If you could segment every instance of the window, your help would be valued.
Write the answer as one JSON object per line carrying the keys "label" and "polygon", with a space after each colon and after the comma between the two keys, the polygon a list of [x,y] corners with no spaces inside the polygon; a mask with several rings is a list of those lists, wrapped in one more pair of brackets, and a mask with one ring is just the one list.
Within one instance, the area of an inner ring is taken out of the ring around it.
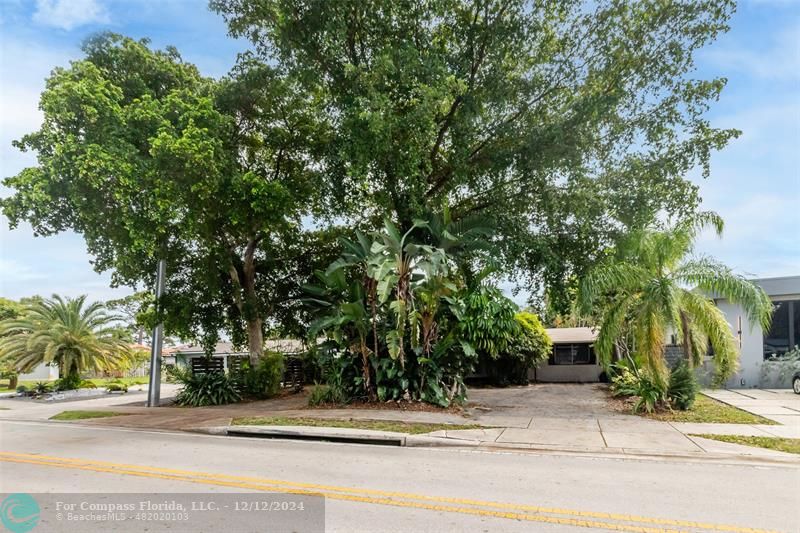
{"label": "window", "polygon": [[800,345],[800,300],[785,300],[783,301],[775,301],[771,327],[769,331],[764,335],[763,342],[763,351],[765,359],[774,356],[784,354],[796,345]]}
{"label": "window", "polygon": [[549,360],[549,365],[570,365],[595,364],[596,361],[593,348],[590,344],[555,344]]}

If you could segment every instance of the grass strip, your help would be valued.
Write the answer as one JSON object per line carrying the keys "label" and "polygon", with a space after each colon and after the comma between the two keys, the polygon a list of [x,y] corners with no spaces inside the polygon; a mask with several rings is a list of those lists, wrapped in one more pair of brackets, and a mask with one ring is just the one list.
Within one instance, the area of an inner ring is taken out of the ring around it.
{"label": "grass strip", "polygon": [[726,435],[704,434],[693,434],[693,436],[725,442],[755,447],[760,447],[800,455],[800,439],[773,437],[749,436]]}
{"label": "grass strip", "polygon": [[127,413],[124,413],[109,411],[73,410],[69,410],[50,417],[50,420],[57,420],[64,421],[111,417],[116,416],[122,416]]}
{"label": "grass strip", "polygon": [[291,417],[242,417],[234,418],[232,424],[237,425],[284,426],[302,426],[346,428],[385,431],[412,434],[422,434],[440,430],[480,429],[486,427],[473,424],[447,424],[421,423],[397,421],[374,420],[337,419],[297,418]]}
{"label": "grass strip", "polygon": [[675,410],[645,414],[647,417],[663,421],[672,422],[714,423],[752,424],[777,425],[775,421],[756,415],[721,402],[699,393],[691,409],[684,411]]}

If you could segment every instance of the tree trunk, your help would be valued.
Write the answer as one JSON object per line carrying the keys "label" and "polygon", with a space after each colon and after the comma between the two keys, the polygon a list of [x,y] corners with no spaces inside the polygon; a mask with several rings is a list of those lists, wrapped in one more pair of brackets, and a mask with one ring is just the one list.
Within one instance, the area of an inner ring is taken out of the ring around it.
{"label": "tree trunk", "polygon": [[248,348],[250,364],[254,366],[259,362],[263,354],[263,332],[262,328],[263,322],[261,318],[255,318],[247,321]]}
{"label": "tree trunk", "polygon": [[682,341],[685,360],[689,368],[693,367],[694,360],[692,352],[692,341],[689,321],[686,313],[682,312],[680,314],[683,338]]}

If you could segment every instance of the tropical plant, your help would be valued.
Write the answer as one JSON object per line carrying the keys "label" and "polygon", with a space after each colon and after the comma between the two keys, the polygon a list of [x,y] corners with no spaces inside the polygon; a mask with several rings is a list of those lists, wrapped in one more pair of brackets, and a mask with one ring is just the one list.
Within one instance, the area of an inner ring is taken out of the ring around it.
{"label": "tropical plant", "polygon": [[183,386],[175,397],[176,404],[183,406],[196,407],[234,403],[241,400],[241,396],[237,388],[235,380],[223,372],[193,373],[191,368],[175,366],[170,369],[171,378]]}
{"label": "tropical plant", "polygon": [[[417,219],[410,228],[401,233],[393,223],[386,221],[383,230],[368,237],[357,232],[358,243],[343,242],[345,253],[324,272],[316,272],[320,286],[308,286],[306,303],[317,318],[311,325],[310,336],[327,335],[329,342],[321,354],[332,359],[343,372],[358,369],[350,391],[348,386],[338,387],[345,396],[384,400],[415,399],[446,406],[465,397],[463,380],[474,364],[475,353],[462,326],[470,311],[466,305],[463,279],[458,274],[457,261],[460,253],[474,250],[483,231],[474,224],[451,224],[444,215],[430,223]],[[450,256],[438,243],[453,251]],[[491,324],[485,323],[485,331],[490,331]],[[331,373],[327,373],[326,381],[330,384]],[[462,233],[468,242],[460,243]],[[476,329],[476,339],[482,334]]]}
{"label": "tropical plant", "polygon": [[602,309],[600,332],[594,349],[605,367],[611,363],[616,344],[624,334],[629,333],[635,351],[642,359],[652,381],[663,391],[667,390],[668,372],[664,357],[664,348],[668,332],[673,331],[682,344],[686,361],[691,366],[698,364],[707,353],[709,345],[713,348],[716,383],[724,382],[737,368],[738,352],[731,328],[712,298],[723,298],[742,306],[749,319],[767,329],[771,320],[772,304],[761,288],[733,272],[725,265],[709,257],[688,258],[698,231],[710,225],[721,235],[723,222],[715,213],[701,213],[692,219],[662,230],[648,228],[635,232],[618,249],[615,257],[596,268],[581,282],[579,297],[580,309],[588,314],[600,302],[608,306]]}
{"label": "tropical plant", "polygon": [[86,295],[72,299],[54,295],[52,299],[37,300],[26,305],[21,316],[0,322],[0,360],[9,361],[19,372],[32,372],[39,364],[57,365],[62,378],[77,386],[80,382],[80,374],[87,371],[97,372],[118,369],[129,354],[129,345],[117,336],[115,325],[116,317],[106,312],[101,303],[86,304]]}
{"label": "tropical plant", "polygon": [[36,394],[44,394],[49,392],[53,389],[50,384],[46,382],[36,382],[31,390]]}
{"label": "tropical plant", "polygon": [[634,395],[637,399],[633,407],[634,412],[644,411],[651,413],[660,407],[664,406],[667,400],[666,393],[658,380],[653,378],[652,374],[646,370],[638,372]]}
{"label": "tropical plant", "polygon": [[255,366],[249,361],[244,361],[239,369],[230,374],[236,388],[242,396],[253,398],[268,398],[277,394],[280,388],[284,370],[284,358],[280,353],[267,352]]}
{"label": "tropical plant", "polygon": [[667,397],[671,405],[680,410],[687,410],[691,408],[694,403],[699,388],[693,371],[685,360],[680,360],[671,371],[670,376],[667,393]]}

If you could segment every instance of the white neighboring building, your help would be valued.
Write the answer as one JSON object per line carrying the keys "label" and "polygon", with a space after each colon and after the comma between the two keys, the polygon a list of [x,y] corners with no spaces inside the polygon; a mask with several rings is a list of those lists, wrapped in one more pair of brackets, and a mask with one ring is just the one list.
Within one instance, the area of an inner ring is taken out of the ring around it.
{"label": "white neighboring building", "polygon": [[52,381],[59,378],[59,370],[57,365],[47,365],[43,363],[37,366],[31,373],[19,374],[18,379],[20,381]]}
{"label": "white neighboring building", "polygon": [[757,279],[751,281],[762,287],[775,304],[771,329],[765,334],[760,325],[749,321],[742,308],[724,299],[715,299],[715,303],[724,313],[733,330],[735,337],[739,340],[741,351],[739,371],[727,382],[726,386],[732,388],[773,387],[773,383],[761,383],[761,370],[764,360],[774,355],[784,354],[800,343],[800,276]]}

